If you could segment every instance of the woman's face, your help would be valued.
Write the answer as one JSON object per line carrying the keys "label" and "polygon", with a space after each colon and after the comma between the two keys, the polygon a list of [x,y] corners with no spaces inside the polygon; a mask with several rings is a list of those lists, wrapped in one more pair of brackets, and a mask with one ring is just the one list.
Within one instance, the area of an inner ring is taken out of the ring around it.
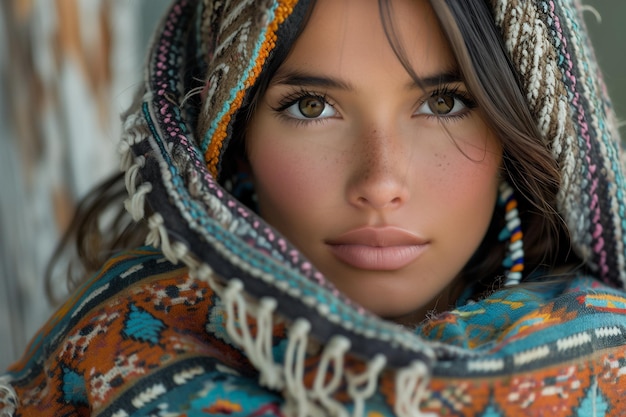
{"label": "woman's face", "polygon": [[420,82],[416,83],[397,59],[384,32],[377,0],[318,0],[309,22],[290,53],[273,78],[247,129],[247,147],[261,215],[295,244],[342,292],[380,316],[401,321],[417,321],[439,301],[446,308],[449,301],[447,289],[478,247],[487,230],[496,201],[501,148],[459,76],[457,64],[427,1],[393,0],[391,14],[394,29]]}

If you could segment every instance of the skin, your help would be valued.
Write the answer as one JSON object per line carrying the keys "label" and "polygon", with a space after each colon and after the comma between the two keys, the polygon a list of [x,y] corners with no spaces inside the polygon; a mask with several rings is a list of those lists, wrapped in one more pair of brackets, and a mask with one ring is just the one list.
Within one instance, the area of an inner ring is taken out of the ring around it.
{"label": "skin", "polygon": [[[249,124],[246,139],[250,168],[253,176],[261,215],[295,244],[342,292],[378,315],[407,324],[419,322],[435,305],[446,308],[455,298],[452,283],[484,238],[496,203],[502,148],[458,75],[457,64],[427,1],[392,0],[393,27],[420,82],[415,82],[396,57],[385,34],[376,0],[319,0],[308,23],[283,65],[278,69]],[[362,236],[382,231],[375,244]],[[413,236],[416,240],[405,245],[404,237]],[[356,238],[346,238],[354,230],[359,231]],[[392,237],[401,234],[400,244]],[[398,263],[396,258],[409,260]]]}

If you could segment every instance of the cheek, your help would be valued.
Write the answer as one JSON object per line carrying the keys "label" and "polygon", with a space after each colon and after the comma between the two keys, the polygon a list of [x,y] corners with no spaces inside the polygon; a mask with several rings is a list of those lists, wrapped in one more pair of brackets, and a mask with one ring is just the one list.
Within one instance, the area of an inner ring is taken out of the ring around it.
{"label": "cheek", "polygon": [[456,149],[438,153],[432,160],[428,169],[420,171],[424,178],[422,185],[424,192],[421,197],[423,206],[428,212],[425,216],[429,219],[431,224],[440,224],[446,231],[457,233],[470,233],[477,236],[482,234],[486,229],[490,221],[496,203],[498,186],[500,179],[499,174],[501,163],[501,149],[495,140],[489,139],[488,146],[481,151],[475,148],[471,156],[467,151],[463,153]]}
{"label": "cheek", "polygon": [[249,152],[249,156],[260,213],[262,217],[288,235],[290,230],[284,230],[286,223],[290,227],[299,222],[299,218],[305,219],[315,213],[323,216],[325,203],[336,196],[330,189],[329,185],[333,184],[334,171],[333,164],[321,157],[299,149],[285,145],[285,141],[262,138],[263,146],[256,149],[252,147]]}
{"label": "cheek", "polygon": [[439,163],[432,171],[432,175],[429,182],[432,186],[431,190],[440,196],[437,200],[444,202],[449,201],[455,202],[454,206],[463,206],[470,207],[473,200],[479,203],[495,195],[497,188],[498,180],[499,162],[496,157],[490,156],[487,160],[479,161],[473,161],[462,155],[452,155],[452,157],[445,158],[446,162]]}
{"label": "cheek", "polygon": [[453,138],[450,148],[435,154],[432,172],[436,173],[432,179],[433,183],[437,182],[443,200],[457,200],[456,206],[461,206],[469,202],[468,208],[474,205],[472,201],[478,202],[486,200],[489,205],[497,191],[497,186],[499,182],[499,172],[502,160],[502,149],[499,141],[481,120],[475,120],[473,125],[467,126],[466,132],[450,132]]}

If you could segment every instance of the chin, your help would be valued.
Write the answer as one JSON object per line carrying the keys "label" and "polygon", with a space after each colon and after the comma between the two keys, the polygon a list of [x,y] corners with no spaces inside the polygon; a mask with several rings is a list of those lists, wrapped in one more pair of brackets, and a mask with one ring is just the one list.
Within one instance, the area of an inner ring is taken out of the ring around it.
{"label": "chin", "polygon": [[[453,300],[446,288],[427,299],[421,299],[426,294],[410,294],[406,288],[387,288],[380,286],[371,287],[364,291],[365,283],[362,281],[360,287],[351,286],[353,291],[346,291],[340,288],[348,297],[374,314],[384,319],[408,326],[415,326],[427,318],[441,312],[448,310]],[[355,288],[362,289],[357,293],[353,292]],[[412,299],[406,296],[413,295]]]}

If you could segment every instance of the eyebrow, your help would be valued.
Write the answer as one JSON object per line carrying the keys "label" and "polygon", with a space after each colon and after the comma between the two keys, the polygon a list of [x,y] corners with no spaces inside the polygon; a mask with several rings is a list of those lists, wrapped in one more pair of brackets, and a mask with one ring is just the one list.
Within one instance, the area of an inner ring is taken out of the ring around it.
{"label": "eyebrow", "polygon": [[460,83],[464,82],[458,70],[454,69],[454,70],[445,71],[438,74],[434,74],[426,77],[419,77],[415,80],[413,79],[408,83],[407,88],[418,88],[422,89],[439,86],[443,84],[449,84]]}
{"label": "eyebrow", "polygon": [[[301,86],[344,90],[349,91],[355,90],[354,86],[347,81],[338,78],[318,75],[297,70],[278,72],[270,84],[277,85]],[[444,84],[450,84],[464,82],[459,72],[455,69],[415,79],[411,79],[406,86],[407,89],[424,89],[437,86]]]}
{"label": "eyebrow", "polygon": [[277,73],[277,74],[272,81],[272,84],[277,84],[293,86],[303,86],[340,89],[349,91],[354,90],[354,87],[348,82],[337,78],[310,74],[300,71],[286,71],[283,73]]}

